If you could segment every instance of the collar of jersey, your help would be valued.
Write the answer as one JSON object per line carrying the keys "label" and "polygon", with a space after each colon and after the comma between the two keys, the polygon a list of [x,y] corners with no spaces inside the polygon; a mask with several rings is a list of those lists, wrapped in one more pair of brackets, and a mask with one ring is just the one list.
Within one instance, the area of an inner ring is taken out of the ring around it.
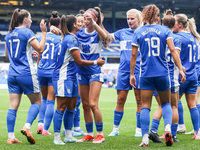
{"label": "collar of jersey", "polygon": [[87,34],[91,34],[95,33],[96,30],[92,31],[94,32],[88,33],[86,29],[88,28],[85,28],[85,33]]}

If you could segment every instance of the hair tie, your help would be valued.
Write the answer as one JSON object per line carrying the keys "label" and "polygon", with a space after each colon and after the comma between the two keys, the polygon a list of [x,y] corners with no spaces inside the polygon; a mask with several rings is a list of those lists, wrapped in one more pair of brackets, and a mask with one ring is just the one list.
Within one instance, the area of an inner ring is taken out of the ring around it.
{"label": "hair tie", "polygon": [[186,20],[189,21],[189,19]]}
{"label": "hair tie", "polygon": [[77,14],[76,17],[83,16],[83,14]]}
{"label": "hair tie", "polygon": [[20,12],[20,9],[18,9],[18,12]]}
{"label": "hair tie", "polygon": [[96,15],[91,11],[89,10],[85,11],[89,13],[90,13],[97,19]]}

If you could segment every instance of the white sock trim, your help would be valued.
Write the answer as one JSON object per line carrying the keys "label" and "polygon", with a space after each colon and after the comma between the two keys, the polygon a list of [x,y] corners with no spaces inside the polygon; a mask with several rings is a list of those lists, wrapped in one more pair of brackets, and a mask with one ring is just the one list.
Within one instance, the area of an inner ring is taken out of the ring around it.
{"label": "white sock trim", "polygon": [[31,124],[29,123],[25,123],[25,126],[29,131],[31,127]]}
{"label": "white sock trim", "polygon": [[12,140],[16,139],[15,138],[14,132],[9,132],[8,134],[8,138]]}

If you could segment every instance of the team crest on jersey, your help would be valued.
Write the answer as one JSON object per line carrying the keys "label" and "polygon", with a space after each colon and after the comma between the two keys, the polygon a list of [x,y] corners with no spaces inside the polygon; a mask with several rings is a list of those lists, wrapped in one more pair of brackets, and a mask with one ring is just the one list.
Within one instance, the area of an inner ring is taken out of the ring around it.
{"label": "team crest on jersey", "polygon": [[79,75],[78,78],[78,80],[81,80],[81,75]]}
{"label": "team crest on jersey", "polygon": [[74,45],[78,45],[78,42],[76,38],[74,38],[73,41]]}
{"label": "team crest on jersey", "polygon": [[94,41],[94,37],[91,37],[91,41],[93,42]]}
{"label": "team crest on jersey", "polygon": [[67,92],[70,93],[71,93],[70,89],[67,88]]}

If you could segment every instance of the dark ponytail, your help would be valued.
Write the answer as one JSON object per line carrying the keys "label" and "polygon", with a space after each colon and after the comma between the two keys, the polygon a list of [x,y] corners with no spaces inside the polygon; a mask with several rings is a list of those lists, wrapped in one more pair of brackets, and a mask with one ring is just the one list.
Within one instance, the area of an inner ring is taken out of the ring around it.
{"label": "dark ponytail", "polygon": [[9,31],[13,31],[15,27],[19,26],[18,25],[17,19],[18,17],[18,12],[21,10],[17,8],[17,9],[14,10],[11,20],[9,28]]}
{"label": "dark ponytail", "polygon": [[62,15],[61,20],[61,31],[62,39],[63,39],[65,35],[69,33],[67,26],[66,17],[65,15]]}
{"label": "dark ponytail", "polygon": [[174,27],[175,23],[175,18],[173,16],[171,9],[170,9],[166,10],[166,12],[162,15],[164,16],[163,19],[163,24],[171,29]]}
{"label": "dark ponytail", "polygon": [[28,18],[29,14],[29,12],[28,11],[24,9],[21,10],[18,8],[14,10],[11,20],[9,28],[9,31],[13,31],[15,27],[20,26],[18,25],[23,24],[24,18]]}
{"label": "dark ponytail", "polygon": [[73,15],[66,15],[68,16],[63,15],[61,18],[61,30],[62,38],[67,34],[68,34],[72,31],[74,27],[74,22],[76,25],[76,17]]}
{"label": "dark ponytail", "polygon": [[55,26],[58,27],[61,21],[60,17],[58,16],[58,12],[56,11],[52,11],[52,14],[50,20],[50,24]]}

